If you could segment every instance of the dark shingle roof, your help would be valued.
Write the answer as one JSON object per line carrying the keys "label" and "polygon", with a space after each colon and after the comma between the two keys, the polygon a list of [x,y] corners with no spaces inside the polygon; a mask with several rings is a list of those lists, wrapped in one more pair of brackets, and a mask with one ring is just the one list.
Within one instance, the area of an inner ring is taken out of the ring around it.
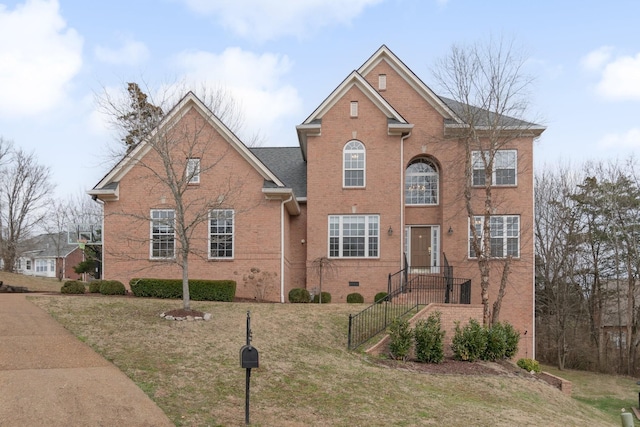
{"label": "dark shingle roof", "polygon": [[[440,96],[440,98],[458,117],[464,121],[468,118],[469,115],[476,120],[475,126],[487,126],[491,124],[495,121],[496,114],[492,112],[476,107],[466,105],[455,100]],[[537,128],[541,128],[542,126],[507,116],[502,116],[500,119],[500,127],[517,127],[525,129]],[[449,120],[448,123],[454,124],[455,120]]]}
{"label": "dark shingle roof", "polygon": [[[288,187],[293,189],[296,198],[306,198],[307,192],[307,184],[306,163],[303,159],[301,151],[299,147],[261,147],[257,148],[250,148],[251,152],[272,172]],[[271,183],[265,182],[265,187],[276,187]]]}

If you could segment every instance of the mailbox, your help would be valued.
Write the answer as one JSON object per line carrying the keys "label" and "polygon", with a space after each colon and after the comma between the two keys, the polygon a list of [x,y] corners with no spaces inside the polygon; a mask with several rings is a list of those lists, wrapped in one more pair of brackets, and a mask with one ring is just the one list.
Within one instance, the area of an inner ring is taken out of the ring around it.
{"label": "mailbox", "polygon": [[259,368],[259,357],[258,350],[250,345],[246,345],[241,347],[240,352],[240,360],[241,368],[249,369],[254,368]]}

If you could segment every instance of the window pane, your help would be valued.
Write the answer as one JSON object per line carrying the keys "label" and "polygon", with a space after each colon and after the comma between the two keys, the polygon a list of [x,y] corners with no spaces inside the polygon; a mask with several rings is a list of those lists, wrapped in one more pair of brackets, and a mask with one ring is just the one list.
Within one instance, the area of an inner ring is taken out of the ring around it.
{"label": "window pane", "polygon": [[174,226],[174,210],[152,210],[151,215],[152,221],[151,225],[152,231],[151,258],[170,258],[174,256],[175,239]]}
{"label": "window pane", "polygon": [[343,185],[346,187],[365,187],[365,168],[366,164],[365,159],[365,147],[360,141],[350,141],[345,146],[343,152],[343,167],[344,181]]}
{"label": "window pane", "polygon": [[379,248],[379,216],[348,215],[340,216],[334,215],[329,217],[329,257],[377,257]]}
{"label": "window pane", "polygon": [[424,204],[433,205],[438,203],[438,181],[439,177],[436,167],[428,159],[417,159],[410,164],[407,168],[405,176],[405,203],[409,205]]}
{"label": "window pane", "polygon": [[233,258],[233,231],[234,211],[226,209],[227,210],[212,210],[210,214],[210,258]]}

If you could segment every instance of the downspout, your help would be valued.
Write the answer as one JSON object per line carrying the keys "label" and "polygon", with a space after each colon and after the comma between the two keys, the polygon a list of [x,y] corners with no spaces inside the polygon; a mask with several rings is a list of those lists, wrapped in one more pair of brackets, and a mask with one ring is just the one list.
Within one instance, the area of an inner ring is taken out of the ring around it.
{"label": "downspout", "polygon": [[405,226],[404,222],[405,194],[404,196],[405,191],[404,188],[405,184],[404,180],[405,178],[404,155],[404,140],[411,136],[411,131],[401,137],[400,158],[400,180],[401,184],[400,189],[400,231],[400,270],[403,270],[404,268]]}
{"label": "downspout", "polygon": [[288,199],[281,201],[281,246],[280,275],[281,279],[280,290],[280,302],[285,304],[284,290],[285,286],[284,279],[284,256],[285,244],[284,229],[285,225],[284,216],[284,208],[285,204],[293,200],[293,194],[291,194]]}
{"label": "downspout", "polygon": [[[104,250],[105,246],[104,217],[105,216],[104,212],[105,202],[95,196],[93,196],[92,199],[103,206],[103,212],[101,220],[101,242],[102,248],[101,252],[100,275],[100,280],[104,280],[105,274],[105,267],[104,258],[106,250]],[[83,257],[84,259],[84,252]]]}

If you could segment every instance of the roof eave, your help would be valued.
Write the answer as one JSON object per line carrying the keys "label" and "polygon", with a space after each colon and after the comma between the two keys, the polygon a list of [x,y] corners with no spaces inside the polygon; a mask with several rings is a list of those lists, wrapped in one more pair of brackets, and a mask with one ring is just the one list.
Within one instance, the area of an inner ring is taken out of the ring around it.
{"label": "roof eave", "polygon": [[296,216],[300,215],[301,211],[300,207],[292,189],[290,188],[263,188],[262,191],[264,193],[267,200],[279,200],[285,202],[285,206],[290,215]]}
{"label": "roof eave", "polygon": [[311,123],[309,124],[305,124],[297,125],[296,129],[298,136],[298,138],[302,152],[303,159],[306,161],[307,157],[307,144],[309,136],[321,136],[321,123]]}

